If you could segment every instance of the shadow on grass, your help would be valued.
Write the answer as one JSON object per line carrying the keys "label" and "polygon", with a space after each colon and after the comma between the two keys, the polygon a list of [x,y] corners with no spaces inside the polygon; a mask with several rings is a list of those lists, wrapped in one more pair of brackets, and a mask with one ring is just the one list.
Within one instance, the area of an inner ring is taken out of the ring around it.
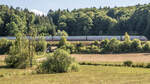
{"label": "shadow on grass", "polygon": [[11,69],[11,68],[5,65],[0,65],[0,69]]}
{"label": "shadow on grass", "polygon": [[10,69],[11,69],[11,68],[7,66],[4,62],[5,61],[0,61],[0,69],[7,69],[5,68]]}

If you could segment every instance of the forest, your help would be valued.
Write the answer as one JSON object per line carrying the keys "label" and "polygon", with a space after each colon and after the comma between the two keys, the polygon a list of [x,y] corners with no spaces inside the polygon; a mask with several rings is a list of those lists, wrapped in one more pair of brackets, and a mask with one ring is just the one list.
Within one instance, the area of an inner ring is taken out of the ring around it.
{"label": "forest", "polygon": [[146,4],[142,5],[139,4],[135,6],[121,7],[116,7],[112,8],[108,7],[101,7],[97,8],[95,7],[89,8],[85,8],[69,10],[68,9],[62,10],[59,9],[54,11],[50,9],[47,15],[40,16],[35,14],[27,9],[23,9],[19,7],[16,8],[10,7],[6,5],[0,5],[0,36],[14,36],[19,32],[29,35],[29,33],[32,29],[36,30],[38,35],[53,36],[59,35],[60,34],[56,34],[61,31],[63,32],[65,31],[70,36],[74,36],[95,35],[124,35],[125,32],[128,32],[128,34],[133,35],[144,35],[148,38],[150,38],[150,4]]}

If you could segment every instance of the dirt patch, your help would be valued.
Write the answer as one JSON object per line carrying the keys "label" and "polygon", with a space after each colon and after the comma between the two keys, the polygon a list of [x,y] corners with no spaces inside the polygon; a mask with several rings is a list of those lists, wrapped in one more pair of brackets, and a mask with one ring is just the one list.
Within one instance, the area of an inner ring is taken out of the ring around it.
{"label": "dirt patch", "polygon": [[7,55],[0,55],[0,61],[4,61],[4,60]]}
{"label": "dirt patch", "polygon": [[72,54],[71,56],[75,57],[76,60],[80,62],[84,61],[97,62],[120,62],[128,60],[130,60],[134,62],[150,62],[150,53],[135,53],[131,54]]}

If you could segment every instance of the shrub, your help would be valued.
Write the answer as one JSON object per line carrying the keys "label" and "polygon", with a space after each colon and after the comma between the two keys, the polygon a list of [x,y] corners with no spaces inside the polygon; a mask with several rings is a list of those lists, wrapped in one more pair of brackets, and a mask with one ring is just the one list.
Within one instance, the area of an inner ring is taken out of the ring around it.
{"label": "shrub", "polygon": [[120,52],[127,53],[132,51],[130,51],[131,49],[131,42],[128,42],[124,41],[120,43]]}
{"label": "shrub", "polygon": [[113,39],[111,39],[109,44],[108,47],[109,45],[109,50],[112,52],[119,52],[119,49],[120,41],[115,38]]}
{"label": "shrub", "polygon": [[58,30],[56,34],[56,36],[68,36],[67,32],[66,32],[63,30],[64,31]]}
{"label": "shrub", "polygon": [[59,48],[67,51],[70,53],[74,53],[77,52],[77,51],[74,45],[69,43],[66,45],[64,45]]}
{"label": "shrub", "polygon": [[[8,55],[5,59],[6,64],[10,67],[15,68],[25,68],[29,66],[29,65],[32,66],[34,53],[34,46],[30,46],[29,44],[29,41],[25,38],[27,37],[23,37],[23,35],[19,33],[18,33],[16,38],[17,38],[13,44],[10,48],[10,50]],[[30,47],[30,50],[29,48]]]}
{"label": "shrub", "polygon": [[[84,44],[79,42],[75,45],[76,49],[76,52],[79,53],[83,52],[86,48],[86,46],[82,45]],[[82,50],[83,50],[83,51],[82,52]]]}
{"label": "shrub", "polygon": [[130,52],[131,42],[130,37],[127,32],[126,32],[124,36],[124,40],[125,41],[121,42],[120,47],[120,52],[124,52],[125,53]]}
{"label": "shrub", "polygon": [[20,50],[19,52],[17,48],[14,44],[13,46],[11,46],[9,54],[5,59],[5,61],[8,67],[17,68],[26,68],[29,64],[28,58],[28,54],[26,50],[22,50],[20,54]]}
{"label": "shrub", "polygon": [[78,48],[78,53],[88,53],[89,49],[88,51],[87,46],[82,46],[84,47],[78,47],[77,50]]}
{"label": "shrub", "polygon": [[78,65],[74,64],[75,61],[74,58],[71,57],[69,53],[64,50],[60,49],[57,50],[52,54],[49,56],[48,56],[47,60],[43,61],[41,65],[37,68],[37,73],[61,73],[70,71],[74,71],[78,70]]}
{"label": "shrub", "polygon": [[80,68],[79,64],[74,62],[75,63],[72,63],[68,69],[69,72],[75,71],[73,72],[78,72]]}
{"label": "shrub", "polygon": [[140,67],[144,68],[145,66],[145,64],[143,63],[137,63],[136,62],[135,67]]}
{"label": "shrub", "polygon": [[61,46],[67,45],[68,42],[67,41],[66,37],[62,36],[60,41],[59,42],[58,47],[62,47]]}
{"label": "shrub", "polygon": [[106,39],[104,42],[105,45],[102,46],[103,48],[102,52],[105,53],[117,53],[121,50],[119,49],[120,43],[120,41],[115,38],[113,38],[113,40],[112,38],[108,44],[108,41]]}
{"label": "shrub", "polygon": [[36,44],[36,52],[45,52],[47,48],[47,43],[42,37],[41,40],[37,41]]}
{"label": "shrub", "polygon": [[83,47],[84,46],[82,42],[81,44],[80,42],[76,44],[77,49],[79,47]]}
{"label": "shrub", "polygon": [[150,52],[150,42],[146,42],[143,47],[144,52]]}
{"label": "shrub", "polygon": [[95,45],[92,45],[87,48],[89,49],[88,53],[96,53],[96,54],[100,53],[100,48],[99,47]]}
{"label": "shrub", "polygon": [[134,63],[131,61],[127,61],[123,62],[124,66],[130,66]]}
{"label": "shrub", "polygon": [[131,51],[134,52],[141,52],[142,51],[142,47],[141,42],[139,39],[134,39],[131,44]]}
{"label": "shrub", "polygon": [[99,46],[100,44],[100,42],[96,40],[96,41],[93,42],[92,45]]}
{"label": "shrub", "polygon": [[102,40],[100,44],[100,47],[103,48],[107,48],[110,41],[107,39],[103,40]]}
{"label": "shrub", "polygon": [[146,66],[146,68],[150,68],[150,64],[149,62]]}
{"label": "shrub", "polygon": [[130,37],[127,32],[126,32],[124,36],[124,40],[126,43],[130,43],[131,42]]}
{"label": "shrub", "polygon": [[7,39],[4,38],[0,40],[0,54],[4,54],[9,52],[10,45],[11,47],[12,45],[12,41],[7,40]]}

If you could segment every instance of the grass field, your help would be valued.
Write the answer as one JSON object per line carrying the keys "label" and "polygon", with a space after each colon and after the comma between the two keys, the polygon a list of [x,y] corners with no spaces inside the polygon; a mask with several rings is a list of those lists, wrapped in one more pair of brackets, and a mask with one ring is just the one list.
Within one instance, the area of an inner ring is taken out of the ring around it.
{"label": "grass field", "polygon": [[[0,56],[0,84],[149,84],[150,82],[150,69],[146,68],[141,68],[123,67],[104,66],[82,65],[80,71],[78,72],[65,73],[53,74],[45,74],[35,75],[31,75],[31,70],[29,69],[17,69],[5,68],[3,67],[4,65],[3,61],[5,56]],[[137,62],[149,62],[150,60],[150,55],[147,53],[137,53],[135,54],[105,54],[101,55],[95,54],[73,54],[72,56],[76,58],[78,62],[79,61],[85,61],[106,62],[120,62],[126,60],[131,60]]]}
{"label": "grass field", "polygon": [[[149,84],[150,80],[149,81],[150,74],[150,70],[148,69],[136,68],[120,67],[96,66],[81,66],[81,70],[78,72],[67,73],[57,74],[50,74],[32,75],[14,75],[3,77],[0,78],[0,84]],[[11,73],[20,73],[25,72],[24,70],[14,69],[0,69],[0,74],[8,72]]]}

